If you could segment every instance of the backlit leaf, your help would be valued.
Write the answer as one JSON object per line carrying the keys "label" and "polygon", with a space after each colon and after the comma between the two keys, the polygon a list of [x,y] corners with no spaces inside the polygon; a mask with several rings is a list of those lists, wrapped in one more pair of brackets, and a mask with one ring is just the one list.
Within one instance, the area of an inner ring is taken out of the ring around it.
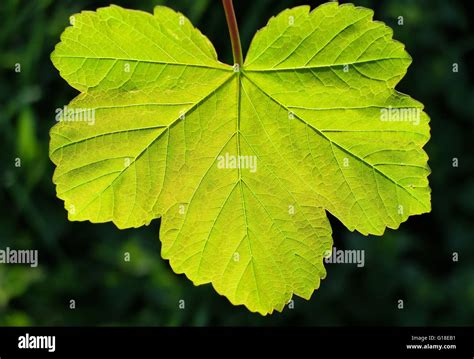
{"label": "backlit leaf", "polygon": [[283,11],[255,35],[243,66],[237,70],[218,61],[213,45],[183,16],[166,7],[155,7],[154,15],[113,6],[73,16],[52,56],[52,61],[69,84],[82,92],[61,113],[61,120],[51,131],[50,157],[57,167],[54,176],[58,197],[64,200],[70,220],[101,222],[113,221],[119,228],[140,227],[161,216],[162,255],[177,273],[185,273],[196,285],[210,283],[234,304],[241,304],[264,315],[282,309],[294,294],[308,299],[326,274],[322,259],[332,247],[331,229],[325,211],[332,213],[348,228],[364,234],[382,235],[386,228],[396,228],[410,216],[430,211],[427,156],[422,148],[429,138],[429,121],[421,103],[393,89],[405,73],[411,61],[402,44],[392,39],[392,30],[383,24],[372,20],[373,12],[369,9],[330,2],[311,11],[308,5]]}

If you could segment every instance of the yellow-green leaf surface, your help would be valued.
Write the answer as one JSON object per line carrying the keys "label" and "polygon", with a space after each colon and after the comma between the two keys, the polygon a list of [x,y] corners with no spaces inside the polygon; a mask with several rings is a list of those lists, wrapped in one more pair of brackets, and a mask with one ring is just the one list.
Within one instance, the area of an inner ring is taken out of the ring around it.
{"label": "yellow-green leaf surface", "polygon": [[[428,116],[422,111],[422,104],[393,89],[406,72],[411,60],[401,44],[392,39],[392,31],[382,23],[374,21],[372,10],[331,2],[310,11],[308,5],[283,11],[258,32],[252,42],[244,64],[240,69],[218,62],[214,47],[184,16],[166,7],[157,7],[153,14],[113,6],[73,16],[52,56],[52,61],[69,84],[82,92],[67,106],[78,114],[93,111],[93,121],[61,121],[51,129],[50,157],[57,166],[54,176],[58,197],[64,200],[70,220],[101,222],[113,221],[119,228],[140,227],[161,216],[162,255],[177,273],[185,273],[196,285],[210,283],[234,304],[244,304],[250,310],[265,314],[281,310],[294,294],[308,299],[326,276],[322,258],[332,246],[331,230],[325,211],[330,212],[350,229],[365,234],[381,235],[386,228],[396,228],[410,216],[430,211],[427,156],[422,148],[429,138]],[[232,158],[242,160],[240,166],[231,164]]]}

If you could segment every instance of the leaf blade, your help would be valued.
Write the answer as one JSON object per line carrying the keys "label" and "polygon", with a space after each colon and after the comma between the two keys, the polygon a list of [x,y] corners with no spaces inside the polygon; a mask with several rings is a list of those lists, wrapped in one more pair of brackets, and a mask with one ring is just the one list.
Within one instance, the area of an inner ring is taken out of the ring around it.
{"label": "leaf blade", "polygon": [[[53,178],[59,198],[63,199],[71,220],[112,221],[120,228],[139,227],[161,216],[162,255],[176,273],[183,273],[197,285],[211,283],[219,294],[226,296],[231,302],[263,315],[282,310],[293,294],[308,299],[326,276],[324,257],[332,247],[332,231],[325,211],[331,212],[351,230],[380,235],[388,228],[396,228],[411,215],[430,211],[429,167],[423,147],[429,138],[429,119],[420,103],[394,89],[412,61],[401,44],[392,40],[392,31],[381,23],[372,21],[372,10],[330,2],[310,12],[307,6],[285,10],[256,34],[240,73],[220,63],[210,42],[180,14],[164,7],[156,7],[154,15],[123,9],[115,6],[81,14],[67,31],[52,56],[53,62],[67,81],[82,92],[69,106],[73,110],[97,110],[93,126],[83,122],[59,122],[51,131],[50,157],[57,167]],[[414,110],[419,116],[417,126],[407,121],[382,120],[382,110]],[[91,36],[83,32],[85,28],[94,29]],[[128,61],[130,73],[123,70]]]}

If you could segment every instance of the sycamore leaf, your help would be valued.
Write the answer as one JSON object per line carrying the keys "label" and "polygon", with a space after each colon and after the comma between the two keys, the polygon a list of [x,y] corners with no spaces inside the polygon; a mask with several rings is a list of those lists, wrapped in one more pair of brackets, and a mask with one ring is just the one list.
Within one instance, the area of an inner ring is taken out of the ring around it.
{"label": "sycamore leaf", "polygon": [[162,257],[169,260],[175,273],[185,273],[196,285],[210,283],[231,301],[263,314],[281,311],[294,294],[308,299],[326,274],[323,257],[332,247],[331,229],[325,211],[330,212],[350,229],[366,234],[381,235],[387,227],[396,228],[410,216],[430,211],[427,156],[422,148],[429,138],[429,119],[420,103],[394,89],[412,61],[402,45],[392,39],[392,30],[383,24],[372,20],[373,12],[368,9],[330,2],[310,11],[308,5],[283,11],[255,35],[243,66],[239,69],[220,63],[210,42],[182,15],[166,7],[156,7],[153,15],[113,6],[75,15],[52,55],[52,61],[66,81],[81,92],[58,116],[60,121],[51,131],[50,157],[57,166],[54,175],[58,197],[64,200],[70,220],[101,222],[113,221],[119,228],[140,227],[161,216]]}

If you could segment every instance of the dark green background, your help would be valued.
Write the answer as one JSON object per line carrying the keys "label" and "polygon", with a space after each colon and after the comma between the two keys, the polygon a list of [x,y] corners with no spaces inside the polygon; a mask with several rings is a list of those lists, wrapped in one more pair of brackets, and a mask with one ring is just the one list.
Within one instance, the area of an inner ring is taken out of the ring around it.
{"label": "dark green background", "polygon": [[[120,231],[111,224],[68,222],[62,201],[56,198],[51,179],[54,168],[48,157],[49,129],[55,124],[55,109],[64,106],[77,94],[60,76],[48,58],[68,22],[69,16],[84,9],[92,10],[109,4],[105,1],[1,0],[0,5],[0,204],[0,247],[39,249],[40,266],[35,269],[19,265],[0,265],[0,325],[474,325],[474,180],[473,176],[474,62],[474,30],[468,19],[474,12],[460,1],[432,0],[414,0],[354,1],[358,4],[375,9],[375,18],[385,22],[394,29],[394,37],[404,43],[413,58],[413,64],[397,88],[424,103],[431,118],[432,138],[426,149],[430,157],[433,210],[430,214],[412,217],[396,231],[388,230],[383,237],[365,237],[348,231],[332,216],[335,247],[366,249],[366,267],[361,269],[349,264],[328,265],[328,276],[309,302],[296,298],[295,307],[265,318],[232,305],[209,286],[194,287],[183,275],[176,275],[160,256],[159,219],[145,229]],[[117,5],[149,11],[157,4],[166,4],[184,13],[215,45],[221,60],[230,63],[232,59],[225,20],[220,0],[148,1],[115,1]],[[265,25],[269,17],[288,7],[303,4],[305,1],[235,1],[244,52],[256,30]],[[185,299],[186,310],[178,310],[179,299]],[[131,252],[131,263],[124,262],[123,253]],[[76,310],[69,310],[69,299],[76,300]],[[404,310],[397,309],[397,299],[404,299]],[[452,63],[459,63],[459,73],[452,73]],[[452,262],[452,252],[459,252],[459,262]],[[22,167],[15,167],[15,158],[22,158]],[[14,71],[15,63],[21,63],[21,74]],[[452,167],[453,156],[459,159],[459,167]],[[404,16],[404,26],[397,25],[398,16]],[[312,8],[322,2],[311,1]]]}

